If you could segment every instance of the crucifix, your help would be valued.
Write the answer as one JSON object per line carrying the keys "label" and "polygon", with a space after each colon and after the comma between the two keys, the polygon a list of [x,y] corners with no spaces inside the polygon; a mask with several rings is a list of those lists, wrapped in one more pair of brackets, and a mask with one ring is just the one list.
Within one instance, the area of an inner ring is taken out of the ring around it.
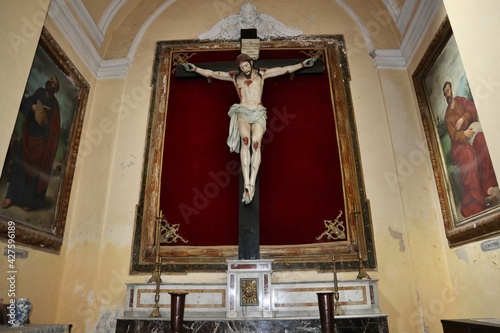
{"label": "crucifix", "polygon": [[[261,162],[261,141],[266,129],[267,112],[261,101],[265,79],[295,72],[302,69],[307,69],[311,72],[322,72],[322,66],[314,68],[316,58],[301,60],[296,59],[265,61],[259,62],[259,67],[254,62],[254,58],[242,52],[236,59],[236,65],[225,62],[221,63],[207,63],[201,64],[183,63],[176,72],[176,77],[187,76],[196,74],[212,79],[216,79],[234,83],[240,102],[230,106],[228,114],[230,118],[230,127],[227,143],[231,152],[239,153],[241,162],[241,175],[240,188],[242,196],[239,208],[239,260],[246,260],[259,259],[259,200],[258,172]],[[241,36],[246,42],[241,45],[254,45],[259,43],[247,43],[252,34],[244,29]],[[255,39],[258,39],[255,30]]]}

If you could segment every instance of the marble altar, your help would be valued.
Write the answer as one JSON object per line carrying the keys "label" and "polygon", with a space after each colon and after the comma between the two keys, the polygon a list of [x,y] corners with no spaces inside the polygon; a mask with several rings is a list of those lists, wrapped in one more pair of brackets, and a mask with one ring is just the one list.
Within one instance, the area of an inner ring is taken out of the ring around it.
{"label": "marble altar", "polygon": [[[300,332],[321,333],[317,296],[317,292],[333,291],[333,282],[275,282],[267,285],[270,303],[270,312],[261,312],[259,305],[248,305],[257,309],[241,307],[241,293],[234,288],[235,294],[233,301],[238,302],[240,308],[234,313],[228,310],[231,298],[228,294],[227,284],[161,284],[159,305],[161,318],[148,318],[154,305],[155,284],[127,284],[127,304],[123,316],[117,317],[116,333],[170,332],[170,299],[169,292],[187,292],[184,317],[184,332],[189,333],[211,332],[215,333],[232,332]],[[336,333],[347,332],[388,333],[387,315],[380,312],[377,284],[377,280],[338,280],[340,297],[339,302],[346,315],[335,317]],[[262,274],[267,274],[265,268]],[[227,316],[236,314],[236,317]],[[260,297],[258,303],[262,304]]]}
{"label": "marble altar", "polygon": [[[228,294],[227,284],[175,284],[161,283],[159,291],[160,295],[159,304],[160,312],[163,318],[169,318],[170,304],[170,297],[169,292],[187,292],[184,316],[186,320],[193,318],[201,319],[205,318],[216,319],[228,318],[228,311],[232,296]],[[327,292],[333,290],[333,282],[329,281],[322,282],[275,282],[267,285],[269,295],[271,311],[266,317],[279,318],[319,318],[319,313],[317,299],[317,292]],[[381,315],[378,295],[377,280],[364,280],[339,280],[339,303],[347,316],[366,316]],[[155,284],[147,283],[132,283],[127,285],[127,302],[123,317],[148,317],[155,303]],[[254,310],[257,305],[248,305],[246,310],[241,308],[236,318],[260,318],[265,317]],[[232,301],[241,305],[241,292],[234,288],[235,296]]]}
{"label": "marble altar", "polygon": [[[127,299],[124,314],[116,318],[116,333],[170,332],[170,293],[186,293],[184,312],[184,332],[189,333],[211,332],[215,333],[232,332],[321,332],[317,293],[330,292],[334,291],[334,281],[294,282],[272,282],[271,276],[273,260],[257,260],[228,260],[227,280],[225,284],[193,283],[176,284],[168,283],[160,283],[158,305],[161,318],[149,318],[155,305],[156,283],[127,283]],[[334,317],[335,332],[365,332],[388,333],[387,315],[381,313],[376,279],[356,279],[354,280],[338,280],[339,303],[344,315]]]}

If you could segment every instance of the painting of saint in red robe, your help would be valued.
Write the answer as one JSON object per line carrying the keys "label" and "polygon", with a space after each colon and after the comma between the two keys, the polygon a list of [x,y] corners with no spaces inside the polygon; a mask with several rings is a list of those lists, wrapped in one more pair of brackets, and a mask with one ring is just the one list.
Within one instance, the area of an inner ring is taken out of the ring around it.
{"label": "painting of saint in red robe", "polygon": [[24,220],[43,228],[48,228],[52,225],[61,179],[68,153],[70,131],[77,102],[78,89],[74,84],[50,57],[42,46],[38,46],[25,90],[24,95],[21,100],[18,115],[0,180],[0,202],[2,214],[10,218]]}
{"label": "painting of saint in red robe", "polygon": [[442,152],[444,163],[446,169],[451,191],[454,219],[457,223],[500,204],[500,192],[497,178],[494,171],[485,137],[464,68],[462,64],[454,37],[452,36],[429,72],[425,80],[425,86],[430,101]]}
{"label": "painting of saint in red robe", "polygon": [[444,122],[450,139],[450,153],[453,164],[457,167],[463,191],[461,196],[460,207],[461,213],[465,218],[481,212],[487,208],[498,205],[500,201],[500,193],[497,179],[495,174],[490,156],[474,102],[464,97],[453,95],[453,86],[450,81],[446,81],[443,86],[443,93],[448,105],[445,114]]}

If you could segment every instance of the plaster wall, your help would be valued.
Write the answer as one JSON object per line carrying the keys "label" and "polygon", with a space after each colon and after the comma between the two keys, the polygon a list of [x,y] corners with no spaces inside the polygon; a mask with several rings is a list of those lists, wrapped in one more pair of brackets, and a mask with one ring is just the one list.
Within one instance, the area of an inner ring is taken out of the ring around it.
{"label": "plaster wall", "polygon": [[[406,241],[405,216],[398,185],[389,182],[382,176],[388,172],[395,175],[399,172],[392,151],[391,137],[379,75],[371,58],[361,32],[354,21],[335,3],[324,1],[313,7],[297,2],[287,6],[279,2],[257,4],[260,11],[281,17],[287,24],[303,29],[305,34],[345,34],[351,68],[353,101],[357,122],[368,197],[371,202],[379,271],[370,272],[372,277],[380,279],[381,301],[382,309],[390,314],[390,325],[392,330],[402,332],[419,330],[422,324],[420,320],[415,323],[408,321],[412,314],[418,312],[410,251],[400,244]],[[92,320],[82,323],[86,330],[94,326],[98,331],[111,326],[111,317],[123,309],[125,296],[124,291],[114,284],[110,287],[110,281],[131,282],[146,282],[150,276],[128,276],[127,271],[129,263],[133,228],[134,208],[138,201],[150,89],[148,85],[156,42],[162,40],[192,39],[201,30],[192,28],[192,22],[209,27],[220,18],[216,16],[203,17],[202,12],[207,13],[207,8],[203,11],[185,2],[174,2],[151,24],[140,43],[123,86],[123,94],[106,93],[97,98],[100,118],[111,117],[116,120],[115,146],[110,150],[101,145],[95,147],[97,155],[101,149],[112,155],[107,188],[98,183],[107,192],[99,255],[94,281],[84,288],[87,294],[94,293]],[[276,281],[310,281],[331,279],[331,274],[321,274],[311,271],[275,272],[272,277]],[[191,282],[225,282],[225,273],[170,275],[164,279],[174,283]],[[70,318],[78,320],[71,309],[85,299],[74,295],[72,299],[61,298],[60,318]],[[80,275],[76,269],[67,269],[68,277],[65,282],[71,286]],[[102,161],[88,158],[89,170],[94,170],[102,165]],[[95,197],[82,190],[86,200],[104,208]],[[340,273],[340,278],[355,278],[356,272]],[[302,23],[302,17],[314,17],[314,25],[310,19]],[[78,215],[89,215],[82,208]],[[232,11],[237,12],[240,5],[235,5]],[[87,256],[78,251],[78,257]],[[92,254],[87,261],[94,260]]]}
{"label": "plaster wall", "polygon": [[[3,65],[0,70],[2,79],[0,95],[3,102],[3,106],[0,111],[0,122],[6,130],[0,131],[0,147],[1,165],[3,164],[18,111],[43,25],[45,25],[67,55],[85,78],[91,87],[94,87],[95,79],[86,66],[57,29],[46,18],[50,1],[41,0],[37,1],[21,0],[16,2],[8,1],[1,1],[0,37],[4,46],[0,58]],[[74,209],[78,200],[78,193],[76,189],[81,181],[86,181],[80,176],[81,166],[76,167],[68,213],[66,230],[61,251],[58,255],[16,244],[16,249],[28,251],[27,259],[16,259],[16,277],[14,286],[15,294],[9,294],[13,287],[5,277],[0,280],[0,297],[7,303],[13,297],[28,297],[33,304],[33,309],[30,322],[41,323],[68,322],[64,320],[58,321],[59,297],[69,297],[64,288],[65,276],[69,261],[66,255],[67,248],[72,239],[70,235],[74,225],[72,222]],[[88,120],[92,114],[93,89],[91,88],[87,110],[87,115],[83,130],[85,133]],[[0,263],[0,271],[9,272],[6,256]],[[83,158],[79,158],[77,163],[81,164]],[[93,250],[99,252],[99,246]],[[2,247],[7,244],[2,240]]]}
{"label": "plaster wall", "polygon": [[[500,99],[499,91],[500,67],[498,59],[498,50],[500,45],[497,39],[491,37],[500,33],[500,26],[495,19],[495,13],[498,9],[498,3],[490,0],[481,3],[481,7],[463,0],[451,1],[445,0],[444,3],[456,38],[463,64],[469,80],[471,88],[485,134],[493,164],[498,178],[500,167],[500,153],[498,147],[500,134],[497,129],[500,122],[500,114],[495,111]],[[446,305],[454,302],[456,309],[456,318],[500,318],[500,309],[495,303],[500,293],[500,286],[497,282],[500,278],[500,250],[482,251],[480,246],[482,242],[481,241],[450,249],[444,241],[445,261],[450,278],[451,292],[441,297],[447,300]],[[440,304],[435,304],[436,310]],[[438,222],[442,224],[439,217]]]}
{"label": "plaster wall", "polygon": [[[3,128],[0,132],[0,165],[3,165],[12,133],[21,99],[45,18],[49,1],[36,1],[23,0],[15,2],[4,1],[0,3],[1,12],[9,15],[1,15],[0,26],[0,39],[3,46],[0,55],[0,71],[2,79],[0,85],[0,97],[2,104],[0,111],[0,122]],[[29,251],[28,259],[16,259],[15,264],[16,269],[14,274],[9,273],[7,257],[2,257],[0,264],[2,275],[0,282],[1,297],[6,304],[14,297],[29,297],[31,301],[37,304],[36,308],[44,311],[44,316],[33,314],[33,320],[40,320],[45,316],[50,322],[56,318],[58,302],[51,302],[50,298],[58,299],[60,294],[59,286],[62,280],[62,273],[64,262],[61,257],[52,255],[39,251],[33,251],[23,246],[16,245],[16,248]],[[45,288],[34,287],[34,279]],[[2,251],[6,243],[2,241]]]}
{"label": "plaster wall", "polygon": [[[462,60],[470,81],[483,83],[477,89],[471,84],[473,94],[478,95],[477,106],[484,103],[490,110],[497,97],[492,93],[496,86],[492,73],[498,72],[497,66],[489,66],[489,71],[480,73],[473,65],[467,65],[467,58],[475,63],[483,64],[482,58],[488,59],[497,54],[491,47],[482,48],[487,42],[481,22],[488,18],[482,17],[476,23],[459,24],[454,17],[454,13],[469,17],[471,13],[493,10],[492,3],[487,4],[486,8],[474,6],[470,3],[450,1],[446,4],[430,25],[428,31],[408,68],[408,75],[410,80],[407,84],[395,81],[395,74],[381,72],[380,76],[385,88],[396,83],[401,93],[400,98],[413,98],[407,101],[406,107],[396,109],[398,98],[391,98],[390,90],[384,88],[384,97],[391,103],[387,103],[387,112],[392,124],[390,131],[393,137],[394,152],[398,167],[399,184],[405,212],[405,217],[414,274],[416,293],[418,297],[418,311],[409,318],[413,321],[422,320],[422,328],[429,332],[442,331],[438,324],[439,319],[460,318],[498,318],[500,314],[498,307],[492,301],[500,292],[496,282],[500,276],[498,261],[498,250],[483,252],[480,247],[481,241],[452,248],[448,246],[444,230],[434,179],[428,157],[424,161],[420,158],[426,144],[416,99],[413,93],[412,75],[445,16],[449,15],[456,39],[464,39],[465,44],[475,43],[476,49],[459,47]],[[481,120],[493,128],[498,122],[498,115],[493,112],[480,113]],[[493,130],[487,138],[490,147],[496,147],[498,132]],[[494,166],[498,170],[497,148],[490,148]],[[483,77],[489,78],[490,85],[485,85]],[[498,26],[491,26],[493,31],[498,30]],[[481,98],[479,93],[484,93],[487,98]]]}
{"label": "plaster wall", "polygon": [[[17,110],[25,87],[27,78],[30,70],[34,52],[35,52],[47,11],[49,2],[45,0],[36,1],[22,0],[15,3],[11,1],[4,1],[0,2],[0,7],[3,13],[10,13],[2,16],[0,23],[0,40],[3,46],[0,55],[0,59],[3,64],[10,64],[7,66],[4,65],[0,67],[1,75],[0,89],[2,96],[2,100],[3,106],[0,110],[3,128],[9,129],[13,128],[17,115],[13,110]],[[0,143],[9,142],[12,132],[11,130],[2,130],[0,133]],[[0,164],[3,165],[7,150],[8,145],[0,144]],[[11,93],[12,91],[21,92],[20,94]]]}
{"label": "plaster wall", "polygon": [[[500,56],[498,51],[500,47],[500,41],[496,37],[500,32],[500,28],[496,14],[499,8],[498,1],[488,0],[481,2],[481,6],[475,6],[470,2],[462,0],[453,1],[445,0],[444,3],[452,25],[463,63],[467,73],[471,88],[483,127],[488,144],[500,142],[500,132],[496,129],[500,121],[500,113],[496,111],[500,98]],[[490,154],[492,158],[497,176],[500,171],[500,149],[491,149]]]}
{"label": "plaster wall", "polygon": [[[444,9],[436,18],[408,70],[376,70],[359,28],[349,15],[333,1],[317,1],[313,7],[298,1],[256,1],[259,11],[270,14],[307,34],[345,34],[352,79],[351,87],[368,199],[371,204],[378,270],[369,272],[372,278],[380,279],[379,286],[381,309],[389,315],[390,332],[442,332],[439,319],[447,317],[500,317],[496,305],[500,287],[490,281],[499,281],[498,251],[482,252],[478,243],[453,249],[448,248],[439,211],[437,196],[411,80],[411,74],[444,15]],[[126,79],[95,80],[52,22],[47,22],[47,27],[91,85],[91,95],[88,103],[80,154],[74,181],[63,248],[58,256],[30,249],[28,260],[19,262],[18,290],[35,302],[32,323],[69,322],[74,323],[74,332],[112,332],[113,316],[122,312],[125,305],[125,283],[146,282],[150,275],[130,276],[129,271],[136,204],[139,198],[150,91],[149,85],[156,41],[161,40],[190,39],[210,27],[222,17],[238,11],[239,3],[219,18],[217,11],[198,10],[193,0],[174,3],[156,18],[141,41]],[[10,64],[5,70],[11,82],[1,82],[0,94],[12,110],[17,110],[41,28],[40,23],[37,36],[22,44],[21,54],[11,48],[1,55],[2,62]],[[475,40],[485,30],[479,23],[455,32],[472,88],[480,86],[481,78],[499,72],[500,65],[495,65],[495,46],[480,53],[486,60],[478,63],[477,53],[462,51],[462,44],[476,43],[478,49],[491,41],[483,37],[480,43]],[[1,37],[12,30],[22,35],[19,18],[31,17],[39,11],[32,1],[18,0],[15,5],[5,1],[0,4],[10,14],[0,23]],[[308,271],[273,273],[274,281],[323,281],[331,279],[331,275]],[[170,282],[225,282],[225,273],[194,274],[164,276]],[[445,1],[452,23],[463,19],[461,15],[479,10],[464,0]],[[486,0],[484,14],[491,19],[487,29],[500,30],[499,24],[493,24],[493,0]],[[13,126],[17,112],[0,111],[2,124]],[[478,101],[480,109],[492,110],[497,97],[492,93],[491,98]],[[2,132],[0,136],[0,156],[5,156],[10,135]],[[487,111],[482,117],[492,127],[500,122],[496,113]],[[488,142],[498,142],[498,134],[491,128]],[[356,272],[340,273],[339,279],[355,278]],[[496,88],[494,76],[490,76],[492,84],[482,89]],[[6,280],[0,279],[0,289],[7,290]],[[492,154],[498,171],[500,157]],[[0,264],[3,272],[7,264],[4,259]]]}

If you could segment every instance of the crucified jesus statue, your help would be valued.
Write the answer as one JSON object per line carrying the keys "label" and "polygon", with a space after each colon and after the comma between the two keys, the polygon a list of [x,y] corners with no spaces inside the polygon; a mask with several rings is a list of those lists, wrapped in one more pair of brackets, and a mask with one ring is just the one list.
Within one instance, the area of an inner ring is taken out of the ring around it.
{"label": "crucified jesus statue", "polygon": [[261,160],[261,141],[266,129],[267,112],[261,101],[265,79],[294,72],[302,68],[313,66],[316,59],[311,57],[297,64],[281,67],[276,67],[267,69],[254,67],[253,58],[243,53],[236,58],[237,71],[226,72],[200,68],[191,63],[183,63],[184,68],[189,72],[194,72],[206,77],[233,82],[240,99],[240,103],[232,105],[228,113],[230,120],[229,136],[227,142],[231,152],[239,152],[244,183],[243,201],[246,205],[252,201],[255,191],[255,184]]}

